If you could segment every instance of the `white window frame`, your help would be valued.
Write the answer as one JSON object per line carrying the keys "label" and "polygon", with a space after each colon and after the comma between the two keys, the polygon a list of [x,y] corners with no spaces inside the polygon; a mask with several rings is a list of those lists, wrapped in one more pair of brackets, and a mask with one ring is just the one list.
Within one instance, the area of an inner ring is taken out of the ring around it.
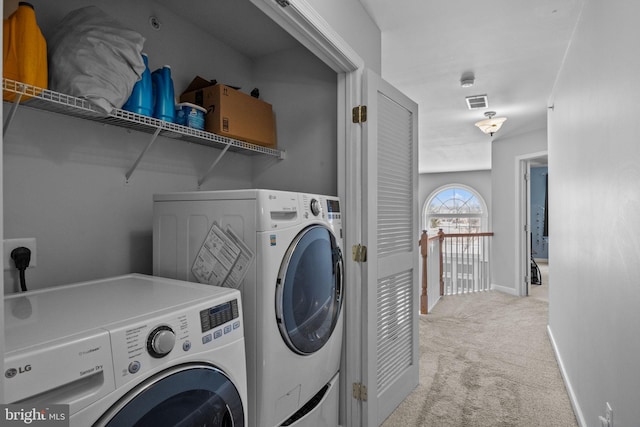
{"label": "white window frame", "polygon": [[[422,229],[430,231],[430,223],[432,218],[480,218],[480,223],[481,231],[488,231],[488,224],[489,214],[486,202],[477,190],[465,184],[453,183],[436,188],[427,198],[423,206],[422,213]],[[444,191],[453,189],[455,188],[459,188],[469,192],[475,196],[479,203],[481,208],[481,213],[475,214],[471,213],[457,214],[433,214],[428,211],[429,206],[438,195]]]}

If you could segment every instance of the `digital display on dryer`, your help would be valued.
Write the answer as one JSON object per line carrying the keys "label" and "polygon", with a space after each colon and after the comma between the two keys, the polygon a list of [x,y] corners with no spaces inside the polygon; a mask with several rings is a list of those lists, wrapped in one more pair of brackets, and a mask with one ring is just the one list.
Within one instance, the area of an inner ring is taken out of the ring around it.
{"label": "digital display on dryer", "polygon": [[205,332],[239,317],[238,303],[236,299],[235,299],[228,302],[200,311],[201,326],[202,332]]}

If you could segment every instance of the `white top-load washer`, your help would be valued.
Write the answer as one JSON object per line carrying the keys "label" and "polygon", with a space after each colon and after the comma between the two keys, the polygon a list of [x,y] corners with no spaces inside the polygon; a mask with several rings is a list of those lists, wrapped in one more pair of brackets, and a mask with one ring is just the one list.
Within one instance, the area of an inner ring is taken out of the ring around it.
{"label": "white top-load washer", "polygon": [[70,426],[177,425],[191,426],[212,425],[248,425],[245,355],[241,294],[235,290],[137,274],[118,277],[49,288],[5,297],[5,357],[4,390],[6,403],[18,403],[27,410],[32,408],[39,411],[46,405],[69,404]]}
{"label": "white top-load washer", "polygon": [[155,275],[237,288],[242,292],[244,309],[248,383],[249,423],[252,427],[296,426],[331,427],[338,425],[338,383],[343,331],[343,284],[342,229],[340,203],[337,197],[281,191],[251,189],[246,190],[213,191],[161,194],[154,196],[154,247],[153,262]]}

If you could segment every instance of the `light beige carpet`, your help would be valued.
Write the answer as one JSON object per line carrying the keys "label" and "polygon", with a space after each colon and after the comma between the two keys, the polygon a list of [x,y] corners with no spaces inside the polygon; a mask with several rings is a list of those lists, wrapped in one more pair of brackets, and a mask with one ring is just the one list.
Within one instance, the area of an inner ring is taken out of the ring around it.
{"label": "light beige carpet", "polygon": [[383,427],[452,426],[504,427],[509,426],[532,427],[536,426],[573,427],[577,425],[546,330],[548,311],[548,302],[530,297],[520,298],[494,291],[475,294],[444,297],[436,306],[431,314],[420,317],[420,384],[414,391],[384,422]]}

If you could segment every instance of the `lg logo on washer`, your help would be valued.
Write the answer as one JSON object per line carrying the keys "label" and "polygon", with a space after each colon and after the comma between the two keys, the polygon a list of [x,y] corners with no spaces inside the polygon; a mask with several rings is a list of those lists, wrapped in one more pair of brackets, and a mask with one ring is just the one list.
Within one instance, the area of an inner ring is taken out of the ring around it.
{"label": "lg logo on washer", "polygon": [[31,365],[28,364],[23,367],[14,368],[10,368],[5,371],[5,377],[9,379],[13,378],[14,377],[19,374],[25,373],[31,371]]}

